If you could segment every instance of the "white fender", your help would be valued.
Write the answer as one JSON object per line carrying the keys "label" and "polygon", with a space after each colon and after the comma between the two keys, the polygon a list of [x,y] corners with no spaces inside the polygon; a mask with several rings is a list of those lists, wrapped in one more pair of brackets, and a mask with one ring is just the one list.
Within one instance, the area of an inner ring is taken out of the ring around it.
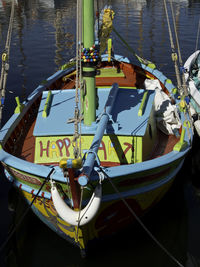
{"label": "white fender", "polygon": [[81,226],[88,223],[96,214],[100,206],[102,194],[102,188],[101,184],[98,184],[95,189],[90,200],[87,205],[83,210],[79,211],[75,211],[70,208],[61,197],[55,185],[55,181],[54,183],[53,181],[51,189],[52,199],[56,210],[60,217],[66,222],[72,225],[77,226]]}

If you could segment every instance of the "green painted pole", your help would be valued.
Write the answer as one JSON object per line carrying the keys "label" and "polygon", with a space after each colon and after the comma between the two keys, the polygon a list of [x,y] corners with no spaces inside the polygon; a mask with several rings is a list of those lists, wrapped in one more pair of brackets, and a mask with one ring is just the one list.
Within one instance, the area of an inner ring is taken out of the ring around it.
{"label": "green painted pole", "polygon": [[[86,66],[83,65],[83,79],[85,80],[86,84],[86,89],[85,94],[83,98],[84,102],[84,124],[89,126],[93,122],[96,120],[96,91],[95,93],[96,88],[96,84],[95,77],[94,72],[95,74],[95,68],[91,65],[89,64]],[[83,0],[83,44],[84,48],[89,48],[93,46],[94,44],[94,0]]]}

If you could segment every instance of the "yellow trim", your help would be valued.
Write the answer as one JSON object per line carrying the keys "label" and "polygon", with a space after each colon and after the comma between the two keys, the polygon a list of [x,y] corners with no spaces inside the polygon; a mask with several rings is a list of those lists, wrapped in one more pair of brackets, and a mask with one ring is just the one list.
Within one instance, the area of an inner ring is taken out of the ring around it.
{"label": "yellow trim", "polygon": [[191,124],[190,121],[184,121],[183,124],[184,127],[188,127],[191,128]]}
{"label": "yellow trim", "polygon": [[74,71],[73,72],[69,74],[64,76],[62,79],[63,82],[66,82],[67,79],[74,75],[76,75],[76,70]]}
{"label": "yellow trim", "polygon": [[147,66],[152,69],[155,69],[156,67],[157,66],[153,63],[149,63]]}
{"label": "yellow trim", "polygon": [[185,134],[186,129],[184,128],[182,128],[181,136],[179,142],[174,146],[173,150],[179,152],[185,149],[188,145],[188,143],[184,140]]}
{"label": "yellow trim", "polygon": [[172,83],[171,79],[166,79],[165,83],[172,84]]}
{"label": "yellow trim", "polygon": [[[119,87],[122,89],[139,89],[136,87],[129,87],[123,86],[125,87]],[[111,88],[111,86],[99,86],[96,88],[100,89],[107,88]]]}
{"label": "yellow trim", "polygon": [[111,60],[112,44],[112,40],[113,39],[109,38],[107,43],[108,47],[107,46],[108,54],[108,62],[112,61]]}
{"label": "yellow trim", "polygon": [[125,77],[124,73],[120,70],[119,74],[117,71],[117,68],[103,68],[105,69],[100,69],[100,75],[96,75],[96,77],[101,77],[99,78],[106,77]]}
{"label": "yellow trim", "polygon": [[135,135],[134,138],[134,145],[133,143],[134,149],[134,163],[137,163],[142,162],[142,144],[143,146],[142,137],[140,136],[136,137]]}
{"label": "yellow trim", "polygon": [[4,52],[2,55],[2,61],[4,62],[8,60],[8,54]]}
{"label": "yellow trim", "polygon": [[171,57],[173,61],[177,61],[178,58],[177,53],[173,53],[172,52]]}
{"label": "yellow trim", "polygon": [[145,91],[143,95],[142,101],[139,108],[138,115],[138,116],[142,116],[143,114],[144,109],[147,97],[148,91]]}
{"label": "yellow trim", "polygon": [[[60,168],[65,169],[69,167],[70,168],[80,169],[82,166],[82,158],[72,159],[71,159],[64,158],[60,160],[59,165]],[[71,163],[71,166],[67,166],[69,165],[68,163],[69,159]]]}
{"label": "yellow trim", "polygon": [[44,108],[42,115],[42,117],[46,118],[48,115],[51,103],[51,99],[52,93],[53,92],[49,91],[47,97]]}
{"label": "yellow trim", "polygon": [[18,96],[16,97],[15,98],[17,104],[17,108],[16,106],[14,113],[16,114],[21,113],[24,107],[24,104],[22,104],[21,105],[20,100]]}

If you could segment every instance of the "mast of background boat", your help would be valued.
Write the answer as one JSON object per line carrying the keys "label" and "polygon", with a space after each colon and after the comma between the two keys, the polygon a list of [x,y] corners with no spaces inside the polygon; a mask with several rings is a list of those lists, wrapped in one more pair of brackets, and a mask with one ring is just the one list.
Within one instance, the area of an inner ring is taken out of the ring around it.
{"label": "mast of background boat", "polygon": [[[82,76],[83,74],[83,79],[85,82],[86,87],[85,88],[83,98],[83,102],[84,108],[83,106],[84,114],[84,125],[90,126],[96,119],[96,94],[95,90],[96,84],[95,73],[95,69],[92,62],[86,62],[84,63],[83,64],[83,69]],[[83,47],[86,49],[90,49],[94,44],[94,0],[82,0],[83,2]]]}
{"label": "mast of background boat", "polygon": [[3,109],[5,100],[6,90],[6,86],[8,73],[9,67],[9,59],[10,49],[12,30],[13,29],[14,13],[15,4],[14,0],[12,0],[11,12],[10,16],[9,25],[8,29],[6,42],[5,49],[2,55],[2,64],[0,80],[0,127],[1,129],[2,117]]}

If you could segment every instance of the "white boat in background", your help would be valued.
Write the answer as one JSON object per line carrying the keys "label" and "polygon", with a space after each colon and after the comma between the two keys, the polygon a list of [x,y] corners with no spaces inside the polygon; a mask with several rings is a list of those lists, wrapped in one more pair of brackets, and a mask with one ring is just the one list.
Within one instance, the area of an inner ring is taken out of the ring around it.
{"label": "white boat in background", "polygon": [[196,129],[199,136],[200,136],[200,50],[196,50],[193,54],[191,54],[184,64],[185,74],[186,83],[187,83],[189,91],[191,97],[190,101],[191,113],[193,115],[194,121],[194,125]]}

